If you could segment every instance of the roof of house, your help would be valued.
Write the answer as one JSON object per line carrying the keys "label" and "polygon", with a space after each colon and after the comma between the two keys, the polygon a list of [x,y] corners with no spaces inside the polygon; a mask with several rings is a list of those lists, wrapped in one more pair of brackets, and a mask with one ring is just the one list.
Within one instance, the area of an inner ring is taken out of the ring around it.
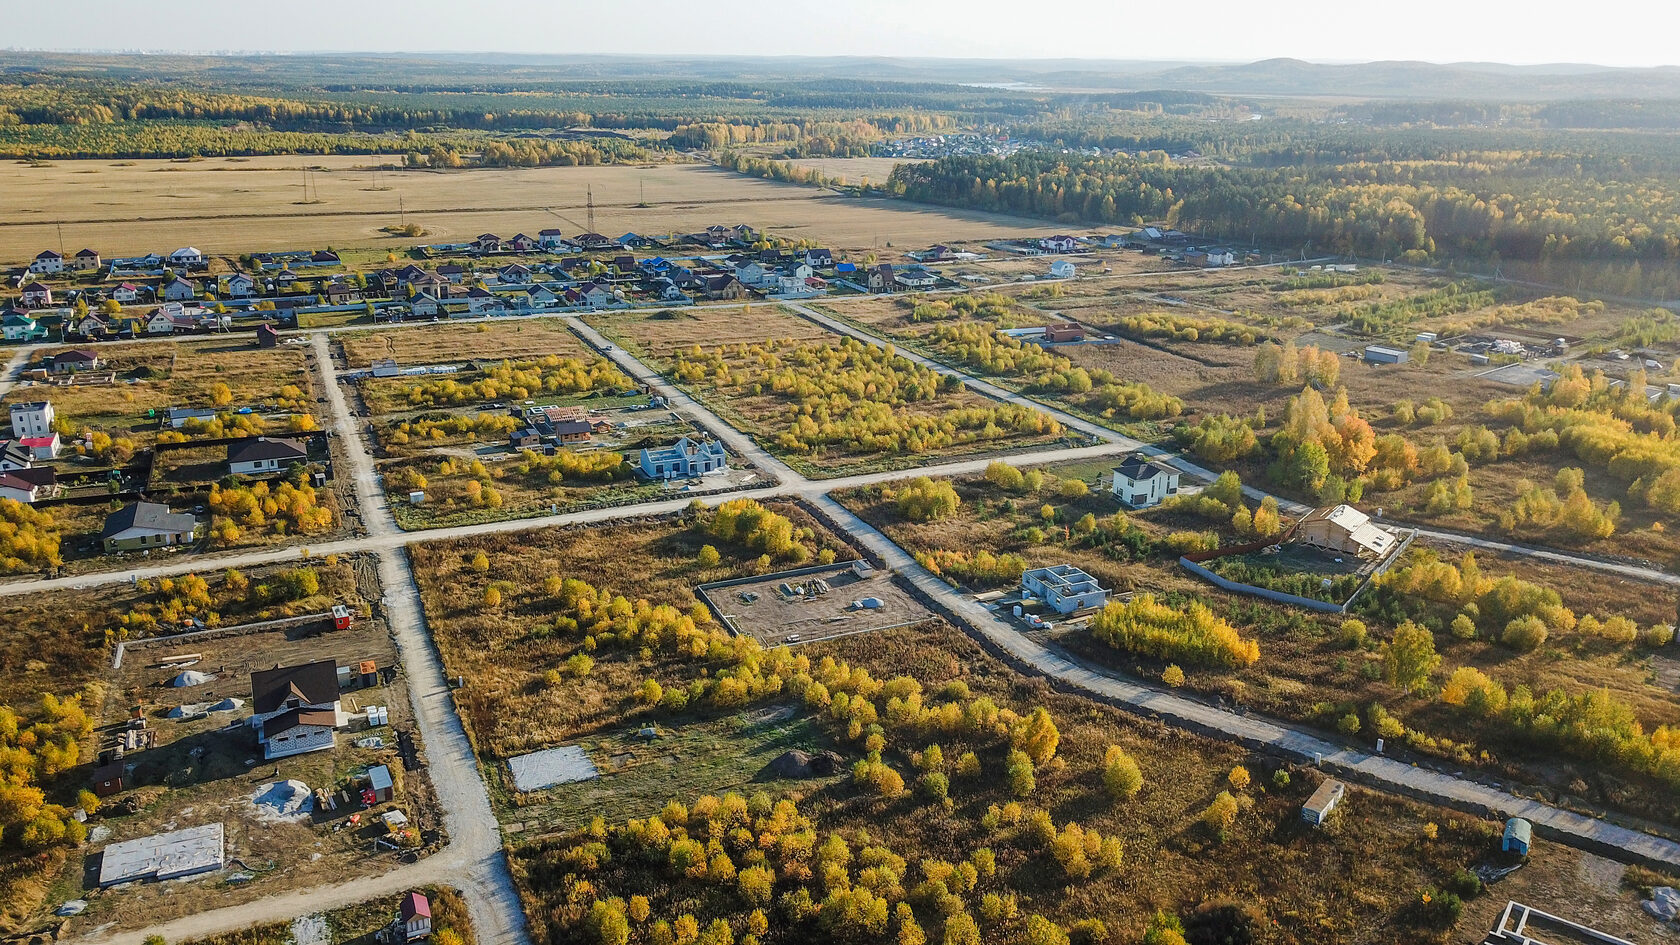
{"label": "roof of house", "polygon": [[0,460],[6,460],[18,465],[29,465],[33,459],[33,454],[17,440],[0,440]]}
{"label": "roof of house", "polygon": [[266,720],[263,725],[263,733],[266,738],[301,725],[328,727],[335,727],[337,723],[336,713],[331,710],[297,708]]}
{"label": "roof of house", "polygon": [[32,402],[16,402],[10,405],[10,411],[15,414],[20,412],[29,411],[38,411],[47,409],[51,407],[51,403],[47,401],[36,401]]}
{"label": "roof of house", "polygon": [[282,439],[271,439],[267,437],[256,437],[229,447],[227,459],[230,464],[252,462],[271,459],[282,460],[301,460],[307,458],[307,451],[295,441]]}
{"label": "roof of house", "polygon": [[1161,464],[1157,463],[1138,453],[1127,454],[1120,465],[1113,468],[1115,473],[1133,481],[1144,481],[1159,475],[1176,475],[1176,471]]}
{"label": "roof of house", "polygon": [[31,467],[11,470],[6,474],[38,486],[51,486],[56,484],[56,470],[50,466],[33,466]]}
{"label": "roof of house", "polygon": [[1379,554],[1387,550],[1394,541],[1394,535],[1371,522],[1369,516],[1346,504],[1315,509],[1300,520],[1302,525],[1322,521],[1328,522],[1345,532],[1351,541]]}
{"label": "roof of house", "polygon": [[100,256],[98,252],[88,248],[84,248],[74,255],[78,257]]}
{"label": "roof of house", "polygon": [[303,704],[324,705],[337,701],[339,693],[336,661],[329,659],[287,667],[281,667],[253,672],[251,677],[253,712],[260,714],[272,712],[277,709],[289,698],[296,696]]}
{"label": "roof of house", "polygon": [[0,473],[0,489],[10,489],[32,494],[39,486],[35,483],[30,482],[10,473]]}
{"label": "roof of house", "polygon": [[143,501],[138,501],[107,516],[101,535],[101,539],[109,539],[122,532],[136,528],[169,533],[180,533],[192,531],[196,526],[196,520],[192,514],[172,512],[166,504]]}
{"label": "roof of house", "polygon": [[171,253],[171,257],[192,256],[201,256],[202,252],[195,247],[190,246],[183,247]]}
{"label": "roof of house", "polygon": [[552,425],[553,434],[559,436],[581,433],[587,433],[593,431],[593,425],[585,420],[569,420],[557,422]]}
{"label": "roof of house", "polygon": [[418,917],[431,918],[431,913],[429,901],[421,892],[410,892],[404,898],[401,905],[401,918],[405,923],[411,919]]}
{"label": "roof of house", "polygon": [[46,447],[58,442],[59,438],[58,433],[54,432],[47,436],[23,437],[18,441],[25,447],[30,448]]}

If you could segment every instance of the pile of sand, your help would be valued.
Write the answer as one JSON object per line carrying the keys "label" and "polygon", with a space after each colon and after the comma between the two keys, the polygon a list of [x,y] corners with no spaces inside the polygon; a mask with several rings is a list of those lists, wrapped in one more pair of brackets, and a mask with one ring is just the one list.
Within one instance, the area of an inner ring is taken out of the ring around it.
{"label": "pile of sand", "polygon": [[295,780],[273,782],[260,788],[251,797],[259,817],[265,820],[295,820],[307,818],[315,810],[312,792],[305,783]]}
{"label": "pile of sand", "polygon": [[170,686],[177,688],[183,688],[192,687],[204,684],[215,679],[214,675],[191,670],[186,670],[171,679]]}

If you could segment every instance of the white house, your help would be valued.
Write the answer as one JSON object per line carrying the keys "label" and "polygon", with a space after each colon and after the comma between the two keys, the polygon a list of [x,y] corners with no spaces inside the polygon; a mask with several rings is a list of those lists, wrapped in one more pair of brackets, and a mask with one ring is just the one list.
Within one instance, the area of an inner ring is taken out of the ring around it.
{"label": "white house", "polygon": [[1076,273],[1075,265],[1071,261],[1065,260],[1056,260],[1051,265],[1049,271],[1049,277],[1055,279],[1071,279],[1075,277]]}
{"label": "white house", "polygon": [[506,310],[506,303],[498,296],[481,287],[475,287],[467,293],[468,310],[471,314],[479,315]]}
{"label": "white house", "polygon": [[60,254],[50,250],[46,250],[37,255],[27,268],[30,273],[41,274],[55,274],[64,271],[64,257]]}
{"label": "white house", "polygon": [[643,448],[639,453],[638,467],[641,474],[651,479],[665,480],[696,477],[728,471],[728,458],[722,444],[709,438],[697,441],[685,436],[669,447],[653,450]]}
{"label": "white house", "polygon": [[141,299],[143,288],[138,285],[131,283],[122,283],[112,289],[109,297],[120,303],[134,303]]}
{"label": "white house", "polygon": [[403,898],[396,923],[402,942],[407,943],[428,939],[432,931],[432,919],[430,903],[426,896],[419,892],[410,892]]}
{"label": "white house", "polygon": [[1101,587],[1096,580],[1081,569],[1071,565],[1065,564],[1051,567],[1032,569],[1022,573],[1021,585],[1023,595],[1038,598],[1057,613],[1068,614],[1082,609],[1102,606],[1106,603],[1109,591]]}
{"label": "white house", "polygon": [[40,320],[12,311],[0,320],[0,333],[6,341],[30,341],[48,337],[50,333],[48,329]]}
{"label": "white house", "polygon": [[415,295],[410,301],[410,309],[415,316],[427,318],[440,316],[444,311],[438,299],[429,294],[423,292]]}
{"label": "white house", "polygon": [[11,473],[0,473],[0,499],[10,499],[25,504],[32,504],[41,494],[45,487],[29,481]]}
{"label": "white house", "polygon": [[100,537],[106,552],[142,550],[189,544],[196,539],[198,524],[194,516],[188,513],[174,513],[166,504],[141,501],[126,506],[107,516]]}
{"label": "white house", "polygon": [[328,659],[290,667],[278,667],[251,673],[252,713],[249,723],[256,731],[266,760],[333,748],[335,729],[345,724],[340,702],[336,660]]}
{"label": "white house", "polygon": [[13,435],[20,438],[46,436],[51,433],[55,412],[52,403],[45,401],[38,402],[21,402],[10,404],[10,419]]}
{"label": "white house", "polygon": [[206,256],[196,247],[187,246],[176,250],[166,257],[170,265],[190,268],[202,266],[206,263]]}
{"label": "white house", "polygon": [[44,435],[20,437],[19,441],[21,445],[28,449],[35,460],[52,460],[57,459],[61,448],[61,440],[59,434],[53,430]]}
{"label": "white house", "polygon": [[229,473],[233,475],[259,475],[276,473],[282,471],[294,463],[307,462],[307,451],[295,441],[283,439],[274,439],[258,436],[230,446],[228,452]]}
{"label": "white house", "polygon": [[1112,493],[1123,503],[1133,508],[1145,508],[1157,505],[1169,496],[1177,494],[1179,487],[1180,477],[1177,471],[1167,466],[1150,460],[1139,453],[1131,453],[1113,470]]}
{"label": "white house", "polygon": [[544,229],[539,231],[537,243],[540,247],[547,250],[554,250],[570,246],[570,242],[565,239],[561,230],[557,229]]}
{"label": "white house", "polygon": [[1066,253],[1073,252],[1077,246],[1077,241],[1074,237],[1065,235],[1058,235],[1040,239],[1038,243],[1041,249],[1048,253]]}
{"label": "white house", "polygon": [[745,263],[735,268],[735,275],[745,285],[756,287],[763,286],[769,274],[769,270],[761,264],[755,261]]}

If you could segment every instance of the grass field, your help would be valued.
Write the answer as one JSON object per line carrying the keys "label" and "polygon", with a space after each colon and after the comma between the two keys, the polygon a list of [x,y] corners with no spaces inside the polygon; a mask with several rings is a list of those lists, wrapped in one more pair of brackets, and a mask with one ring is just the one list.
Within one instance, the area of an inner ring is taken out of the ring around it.
{"label": "grass field", "polygon": [[[357,247],[405,248],[415,240],[391,238],[380,227],[397,224],[400,199],[408,221],[426,227],[424,242],[467,241],[486,230],[511,235],[557,225],[570,233],[585,230],[587,190],[593,189],[598,232],[664,234],[746,222],[781,236],[813,239],[837,248],[859,250],[878,245],[926,246],[940,241],[1053,231],[1042,222],[878,200],[850,200],[817,189],[757,180],[704,165],[617,166],[381,173],[376,191],[371,158],[350,156],[274,156],[246,160],[166,161],[56,161],[40,168],[9,162],[0,172],[0,260],[21,264],[59,240],[55,227],[61,221],[66,244],[89,245],[107,256],[162,252],[190,244],[217,255],[292,248]],[[305,166],[324,169],[312,173],[308,203],[303,192]]]}
{"label": "grass field", "polygon": [[468,325],[441,324],[343,333],[334,338],[343,345],[346,361],[351,368],[366,368],[376,359],[393,358],[404,366],[452,361],[518,359],[550,354],[573,358],[584,352],[581,344],[559,319],[522,319],[514,322],[493,322]]}

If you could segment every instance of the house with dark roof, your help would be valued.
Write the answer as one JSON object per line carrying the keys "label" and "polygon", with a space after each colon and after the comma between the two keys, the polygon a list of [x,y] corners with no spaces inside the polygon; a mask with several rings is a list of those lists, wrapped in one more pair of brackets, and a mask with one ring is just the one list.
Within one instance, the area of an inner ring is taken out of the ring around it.
{"label": "house with dark roof", "polygon": [[1114,467],[1111,488],[1114,495],[1123,503],[1133,508],[1144,508],[1157,505],[1169,496],[1177,494],[1179,486],[1179,473],[1170,467],[1152,460],[1140,453],[1131,453],[1126,456],[1120,465]]}
{"label": "house with dark roof", "polygon": [[0,472],[0,499],[10,499],[25,504],[31,504],[43,495],[43,487],[11,473]]}
{"label": "house with dark roof", "polygon": [[232,445],[228,449],[228,467],[231,475],[264,475],[282,472],[293,464],[307,462],[307,451],[298,441],[258,436]]}
{"label": "house with dark roof", "polygon": [[336,661],[328,659],[290,667],[277,667],[251,673],[252,713],[249,723],[257,733],[258,741],[264,748],[265,760],[333,748],[335,729],[344,725]]}
{"label": "house with dark roof", "polygon": [[31,468],[34,460],[33,452],[16,439],[0,440],[0,471],[8,471]]}
{"label": "house with dark roof", "polygon": [[53,303],[51,287],[38,283],[34,283],[23,287],[21,295],[21,302],[25,308],[32,309],[51,307]]}
{"label": "house with dark roof", "polygon": [[189,544],[195,540],[198,524],[195,516],[185,513],[173,513],[166,504],[144,501],[138,501],[110,514],[106,519],[101,534],[101,541],[106,552],[141,550]]}
{"label": "house with dark roof", "polygon": [[71,259],[72,267],[77,270],[92,270],[101,268],[101,258],[99,253],[89,248],[84,248],[75,254]]}
{"label": "house with dark roof", "polygon": [[62,272],[64,268],[64,256],[52,250],[47,250],[38,254],[28,266],[28,272],[36,274],[54,274]]}

